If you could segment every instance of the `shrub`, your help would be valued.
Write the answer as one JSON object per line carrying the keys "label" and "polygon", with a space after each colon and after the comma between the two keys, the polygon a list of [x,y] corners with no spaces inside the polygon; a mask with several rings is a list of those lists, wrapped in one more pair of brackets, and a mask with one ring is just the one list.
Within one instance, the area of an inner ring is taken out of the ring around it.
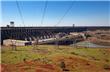
{"label": "shrub", "polygon": [[106,70],[110,70],[110,65],[106,64],[104,66],[105,71]]}
{"label": "shrub", "polygon": [[73,52],[71,52],[71,54],[78,55],[77,53]]}

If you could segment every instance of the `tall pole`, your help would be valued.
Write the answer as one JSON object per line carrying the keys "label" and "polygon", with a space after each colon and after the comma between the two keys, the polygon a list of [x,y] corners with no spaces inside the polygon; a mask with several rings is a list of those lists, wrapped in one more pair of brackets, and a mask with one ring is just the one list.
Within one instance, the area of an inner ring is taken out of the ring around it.
{"label": "tall pole", "polygon": [[[11,27],[12,27],[11,37],[11,41],[12,45],[11,43],[12,49],[12,50],[16,50],[16,39],[15,41],[13,37],[17,35],[14,33],[12,33],[14,29],[15,30],[14,28],[13,30],[14,25],[14,21],[11,21],[10,23]],[[15,34],[15,35],[14,36],[14,34]]]}

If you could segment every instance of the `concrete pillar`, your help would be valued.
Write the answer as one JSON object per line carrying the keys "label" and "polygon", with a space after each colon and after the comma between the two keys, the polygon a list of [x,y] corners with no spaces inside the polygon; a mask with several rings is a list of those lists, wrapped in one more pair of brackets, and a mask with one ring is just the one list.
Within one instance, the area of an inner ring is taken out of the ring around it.
{"label": "concrete pillar", "polygon": [[28,41],[26,37],[25,40],[26,41]]}
{"label": "concrete pillar", "polygon": [[29,37],[29,41],[32,41],[32,39],[33,38]]}
{"label": "concrete pillar", "polygon": [[49,38],[52,38],[52,35],[49,35]]}
{"label": "concrete pillar", "polygon": [[49,35],[47,35],[46,37],[48,40],[49,36]]}
{"label": "concrete pillar", "polygon": [[42,35],[40,38],[41,39],[43,39]]}
{"label": "concrete pillar", "polygon": [[44,39],[46,39],[46,36],[44,34]]}
{"label": "concrete pillar", "polygon": [[32,40],[36,40],[36,37],[33,36],[32,38],[34,39]]}
{"label": "concrete pillar", "polygon": [[51,38],[51,35],[47,36],[50,38]]}

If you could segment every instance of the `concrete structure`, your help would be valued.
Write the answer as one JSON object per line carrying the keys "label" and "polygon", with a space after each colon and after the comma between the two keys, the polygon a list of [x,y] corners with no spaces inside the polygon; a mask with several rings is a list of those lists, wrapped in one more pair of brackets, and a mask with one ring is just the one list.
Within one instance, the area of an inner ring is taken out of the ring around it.
{"label": "concrete structure", "polygon": [[64,26],[60,27],[1,27],[1,42],[3,45],[3,40],[8,39],[24,40],[26,40],[26,38],[28,42],[31,38],[33,41],[33,37],[38,38],[36,37],[40,38],[44,38],[44,36],[54,37],[55,34],[60,32],[63,33],[67,33],[67,34],[71,32],[79,32],[92,30],[101,29],[110,29],[110,27],[98,26],[97,27],[95,26],[96,27],[92,26],[88,27],[84,26],[78,26],[80,27],[72,26]]}
{"label": "concrete structure", "polygon": [[9,39],[5,39],[7,40],[3,40],[3,45],[8,46],[14,45],[18,46],[22,46],[31,45],[32,43],[28,41],[17,40]]}
{"label": "concrete structure", "polygon": [[10,23],[10,27],[14,27],[14,21],[11,21]]}

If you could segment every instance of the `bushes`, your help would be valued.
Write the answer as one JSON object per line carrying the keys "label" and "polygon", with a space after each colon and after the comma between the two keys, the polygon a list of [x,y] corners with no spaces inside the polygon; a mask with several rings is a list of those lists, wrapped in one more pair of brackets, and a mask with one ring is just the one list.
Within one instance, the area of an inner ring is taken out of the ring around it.
{"label": "bushes", "polygon": [[106,64],[104,66],[105,71],[106,70],[110,70],[110,65]]}
{"label": "bushes", "polygon": [[71,52],[71,54],[78,55],[77,53],[73,52]]}

